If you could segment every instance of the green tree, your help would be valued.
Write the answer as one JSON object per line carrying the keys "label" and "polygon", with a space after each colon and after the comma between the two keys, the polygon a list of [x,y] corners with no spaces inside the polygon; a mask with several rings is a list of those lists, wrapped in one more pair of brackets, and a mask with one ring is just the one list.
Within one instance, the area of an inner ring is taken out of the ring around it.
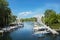
{"label": "green tree", "polygon": [[58,14],[57,15],[57,19],[60,24],[60,13]]}
{"label": "green tree", "polygon": [[45,14],[45,24],[50,25],[57,22],[57,21],[56,17],[57,19],[56,12],[53,10],[46,10],[44,14]]}
{"label": "green tree", "polygon": [[12,19],[16,17],[12,16],[11,9],[8,7],[9,5],[7,1],[8,0],[0,0],[0,26],[1,28],[5,26],[10,24],[10,23],[14,21],[11,21],[16,19]]}
{"label": "green tree", "polygon": [[8,10],[10,13],[8,6],[8,2],[5,0],[0,0],[0,26],[2,27],[7,24],[7,20],[6,22],[7,18],[8,14],[7,16]]}
{"label": "green tree", "polygon": [[47,18],[51,15],[52,17],[52,14],[56,14],[56,12],[54,10],[50,9],[51,10],[47,9],[44,14],[46,18],[47,16]]}
{"label": "green tree", "polygon": [[12,15],[12,22],[15,22],[17,17],[18,16]]}

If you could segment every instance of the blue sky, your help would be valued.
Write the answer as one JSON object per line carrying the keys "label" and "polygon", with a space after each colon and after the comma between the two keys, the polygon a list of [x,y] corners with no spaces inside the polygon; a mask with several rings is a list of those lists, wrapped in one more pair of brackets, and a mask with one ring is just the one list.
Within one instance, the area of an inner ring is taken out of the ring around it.
{"label": "blue sky", "polygon": [[9,4],[9,8],[10,7],[13,14],[19,17],[19,16],[24,18],[29,17],[39,16],[44,15],[42,14],[46,11],[44,10],[51,9],[55,10],[58,14],[60,11],[60,0],[8,0]]}

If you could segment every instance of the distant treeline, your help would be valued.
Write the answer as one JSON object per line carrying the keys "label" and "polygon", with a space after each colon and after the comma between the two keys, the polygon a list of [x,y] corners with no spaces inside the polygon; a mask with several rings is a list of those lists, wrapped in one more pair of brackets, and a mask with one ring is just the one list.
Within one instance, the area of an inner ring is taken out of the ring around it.
{"label": "distant treeline", "polygon": [[20,21],[24,22],[33,21],[31,22],[36,22],[37,20],[37,18],[33,17],[31,18],[24,18],[20,19]]}

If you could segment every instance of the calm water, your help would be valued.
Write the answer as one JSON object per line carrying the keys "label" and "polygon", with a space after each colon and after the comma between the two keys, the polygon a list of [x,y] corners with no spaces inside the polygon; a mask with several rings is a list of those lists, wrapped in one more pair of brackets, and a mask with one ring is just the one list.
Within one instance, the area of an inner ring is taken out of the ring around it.
{"label": "calm water", "polygon": [[5,34],[2,38],[1,36],[0,40],[60,40],[60,35],[56,36],[58,35],[50,35],[52,34],[48,35],[45,35],[39,38],[35,36],[31,35],[33,34],[33,23],[31,22],[26,22],[25,24],[24,22],[24,27],[23,28],[19,28],[16,30],[12,32]]}

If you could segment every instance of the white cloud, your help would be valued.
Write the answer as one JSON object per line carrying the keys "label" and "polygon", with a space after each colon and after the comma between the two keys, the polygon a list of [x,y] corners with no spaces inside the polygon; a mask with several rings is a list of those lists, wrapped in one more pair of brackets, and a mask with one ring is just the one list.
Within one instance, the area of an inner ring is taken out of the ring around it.
{"label": "white cloud", "polygon": [[32,12],[30,11],[25,11],[27,12],[22,12],[18,13],[18,17],[21,17],[26,16],[30,14],[32,14]]}

